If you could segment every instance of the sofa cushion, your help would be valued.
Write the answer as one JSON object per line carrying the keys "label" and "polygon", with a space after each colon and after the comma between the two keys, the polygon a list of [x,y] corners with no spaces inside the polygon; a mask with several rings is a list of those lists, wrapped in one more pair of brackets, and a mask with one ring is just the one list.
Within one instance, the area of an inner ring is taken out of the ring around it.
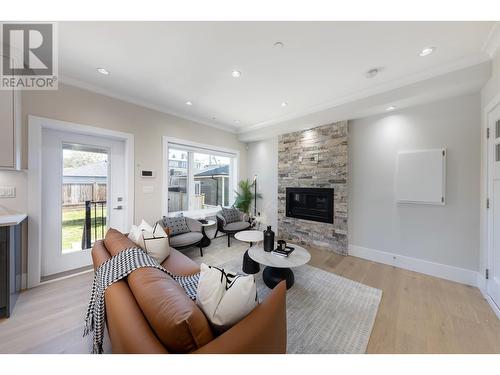
{"label": "sofa cushion", "polygon": [[188,232],[190,233],[185,233],[173,236],[170,237],[170,246],[175,247],[180,247],[187,246],[195,244],[200,241],[203,237],[203,235],[199,232]]}
{"label": "sofa cushion", "polygon": [[188,225],[184,216],[176,217],[166,217],[164,216],[161,221],[162,221],[162,226],[170,228],[170,234],[173,236],[184,233],[190,232],[190,229]]}
{"label": "sofa cushion", "polygon": [[249,227],[250,227],[250,223],[243,221],[240,221],[236,222],[230,223],[224,226],[223,229],[226,231],[238,231],[246,229]]}
{"label": "sofa cushion", "polygon": [[165,260],[163,262],[161,265],[169,271],[176,275],[183,276],[191,275],[200,272],[200,266],[195,262],[179,251],[173,248],[171,248],[169,257]]}
{"label": "sofa cushion", "polygon": [[[156,335],[169,351],[175,353],[187,353],[202,347],[213,339],[213,334],[205,316],[195,303],[187,295],[183,288],[173,279],[164,272],[154,268],[146,267],[134,270],[127,278],[127,283],[144,315]],[[103,242],[109,252],[112,256],[127,248],[135,246],[133,242],[120,232],[114,229],[109,229]],[[179,256],[183,255],[178,252],[174,254],[176,267],[167,267],[173,274],[189,274],[178,272],[183,270],[187,272],[189,267],[194,273],[199,270],[192,266],[191,261],[185,256],[186,266],[182,267],[182,262]],[[168,259],[163,264],[167,265]]]}
{"label": "sofa cushion", "polygon": [[214,338],[209,324],[205,316],[198,306],[187,295],[183,288],[169,276],[158,269],[146,267],[133,271],[128,277],[128,284],[137,302],[150,325],[160,340],[171,353],[189,353],[205,345]]}
{"label": "sofa cushion", "polygon": [[228,209],[223,207],[221,212],[227,224],[239,221],[241,220],[240,213],[239,209],[233,208]]}
{"label": "sofa cushion", "polygon": [[119,252],[131,247],[138,247],[135,243],[119,231],[111,227],[107,232],[103,241],[106,248],[112,257]]}

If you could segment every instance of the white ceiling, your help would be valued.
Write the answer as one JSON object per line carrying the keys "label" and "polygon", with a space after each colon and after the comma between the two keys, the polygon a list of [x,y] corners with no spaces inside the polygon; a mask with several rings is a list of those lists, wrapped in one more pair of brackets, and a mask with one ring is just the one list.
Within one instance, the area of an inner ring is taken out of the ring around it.
{"label": "white ceiling", "polygon": [[[417,81],[433,74],[441,74],[487,60],[485,46],[494,26],[495,22],[60,22],[59,27],[59,61],[62,80],[190,119],[242,133],[252,130],[275,125],[287,119],[300,117],[370,93]],[[418,52],[426,46],[434,46],[438,49],[428,57],[418,57]],[[381,73],[372,79],[365,78],[365,72],[374,67],[381,68]],[[104,67],[112,73],[108,76],[96,73],[96,67]],[[241,77],[236,79],[230,75],[233,70],[241,70]],[[272,46],[277,40],[284,43],[283,49]],[[185,104],[186,100],[192,101],[192,107]],[[280,106],[284,100],[289,104],[285,107]]]}

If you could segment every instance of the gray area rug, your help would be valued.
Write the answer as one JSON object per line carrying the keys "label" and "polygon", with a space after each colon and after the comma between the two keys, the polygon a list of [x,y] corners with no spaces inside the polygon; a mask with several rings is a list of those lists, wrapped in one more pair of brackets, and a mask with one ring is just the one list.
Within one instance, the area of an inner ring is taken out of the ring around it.
{"label": "gray area rug", "polygon": [[[287,323],[288,339],[287,352],[315,354],[324,353],[347,353],[358,354],[365,353],[381,299],[382,291],[350,280],[308,265],[305,265],[294,269],[295,283],[287,293]],[[241,271],[242,258],[238,257],[216,265],[231,271]],[[265,285],[262,279],[262,271],[255,275],[257,284],[259,299],[264,300],[270,291]]]}

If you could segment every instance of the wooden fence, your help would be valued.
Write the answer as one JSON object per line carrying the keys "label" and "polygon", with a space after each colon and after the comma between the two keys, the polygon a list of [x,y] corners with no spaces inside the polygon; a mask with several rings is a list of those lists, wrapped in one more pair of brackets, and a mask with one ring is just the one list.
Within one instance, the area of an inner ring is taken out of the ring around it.
{"label": "wooden fence", "polygon": [[80,205],[84,205],[86,201],[107,201],[107,185],[105,184],[92,183],[84,184],[64,183],[62,187],[63,206]]}

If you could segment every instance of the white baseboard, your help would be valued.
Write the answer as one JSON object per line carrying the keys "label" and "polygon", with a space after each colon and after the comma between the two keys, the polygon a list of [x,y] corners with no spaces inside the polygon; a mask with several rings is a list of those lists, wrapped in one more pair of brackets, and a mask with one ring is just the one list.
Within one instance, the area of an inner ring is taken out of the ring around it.
{"label": "white baseboard", "polygon": [[493,300],[489,295],[486,290],[486,281],[484,277],[481,273],[478,273],[477,284],[478,289],[480,290],[483,296],[490,306],[496,315],[499,320],[500,318],[500,309],[499,307]]}
{"label": "white baseboard", "polygon": [[479,273],[475,271],[465,269],[433,262],[382,251],[354,245],[349,245],[349,255],[409,270],[468,285],[478,287]]}

